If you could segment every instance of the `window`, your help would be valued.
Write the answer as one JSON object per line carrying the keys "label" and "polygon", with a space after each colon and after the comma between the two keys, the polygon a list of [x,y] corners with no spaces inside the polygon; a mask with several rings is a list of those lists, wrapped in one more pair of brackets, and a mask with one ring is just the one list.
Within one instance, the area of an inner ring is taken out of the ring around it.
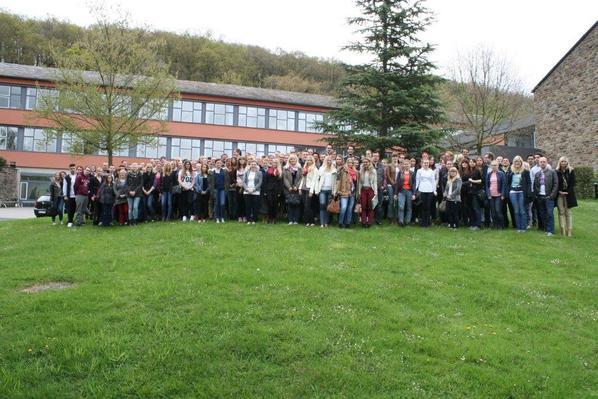
{"label": "window", "polygon": [[315,122],[323,122],[323,114],[319,113],[315,113],[299,112],[298,115],[298,131],[316,133],[322,133],[322,129],[315,126]]}
{"label": "window", "polygon": [[204,151],[203,155],[207,157],[220,157],[224,153],[228,154],[229,156],[233,154],[232,153],[233,143],[228,141],[204,140]]}
{"label": "window", "polygon": [[234,124],[234,105],[217,104],[211,103],[206,103],[206,119],[205,123],[209,124],[230,125]]}
{"label": "window", "polygon": [[171,158],[178,158],[191,160],[199,158],[201,150],[201,139],[179,138],[172,138],[171,145]]}
{"label": "window", "polygon": [[25,128],[24,130],[23,151],[48,152],[56,152],[56,139],[51,135],[46,133],[43,129],[35,128]]}
{"label": "window", "polygon": [[251,127],[256,128],[265,128],[266,110],[265,108],[239,106],[238,125],[239,126]]}
{"label": "window", "polygon": [[197,101],[188,101],[183,100],[179,101],[173,101],[173,116],[172,121],[185,122],[201,123],[201,119],[202,103]]}
{"label": "window", "polygon": [[58,95],[58,91],[55,89],[40,89],[28,87],[26,90],[26,101],[25,108],[29,110],[35,109],[43,100],[49,96],[56,98]]}
{"label": "window", "polygon": [[238,143],[237,144],[237,148],[241,150],[244,156],[248,154],[252,154],[259,157],[266,155],[265,152],[265,144],[253,143],[246,143],[240,142]]}
{"label": "window", "polygon": [[277,130],[295,130],[295,111],[278,110],[274,109],[270,109],[269,114],[269,128]]}
{"label": "window", "polygon": [[22,88],[19,86],[14,86],[0,85],[0,108],[21,108],[21,96]]}
{"label": "window", "polygon": [[268,147],[268,154],[274,154],[277,152],[285,154],[289,154],[296,151],[294,146],[281,145],[275,144],[269,144]]}
{"label": "window", "polygon": [[61,153],[82,153],[82,149],[81,140],[76,138],[70,133],[63,133],[62,136]]}
{"label": "window", "polygon": [[155,159],[164,156],[166,157],[167,143],[167,137],[159,137],[147,142],[138,142],[136,149],[136,157]]}
{"label": "window", "polygon": [[15,150],[16,146],[17,128],[9,126],[0,126],[0,150]]}

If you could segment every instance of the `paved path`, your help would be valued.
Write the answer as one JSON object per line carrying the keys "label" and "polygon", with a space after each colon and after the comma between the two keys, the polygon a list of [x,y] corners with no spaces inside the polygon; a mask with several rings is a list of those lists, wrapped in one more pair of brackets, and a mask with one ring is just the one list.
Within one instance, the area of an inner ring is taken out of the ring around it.
{"label": "paved path", "polygon": [[36,218],[33,211],[33,207],[17,207],[1,208],[0,206],[0,221],[8,220],[23,219]]}

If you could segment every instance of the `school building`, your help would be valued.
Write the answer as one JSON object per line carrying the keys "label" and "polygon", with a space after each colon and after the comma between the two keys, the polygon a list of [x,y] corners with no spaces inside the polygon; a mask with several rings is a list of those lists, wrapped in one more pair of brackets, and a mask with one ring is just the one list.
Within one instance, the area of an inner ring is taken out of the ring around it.
{"label": "school building", "polygon": [[[123,160],[139,162],[164,156],[168,158],[197,159],[201,156],[218,157],[225,152],[230,155],[235,148],[261,156],[278,152],[287,152],[309,148],[319,150],[326,145],[321,139],[327,136],[314,125],[323,119],[325,113],[335,107],[335,98],[327,96],[230,85],[178,80],[176,85],[180,93],[180,100],[172,101],[164,112],[167,128],[152,145],[134,145],[119,149],[115,154],[113,164],[118,165]],[[0,156],[17,169],[15,194],[21,202],[35,201],[36,197],[46,192],[50,178],[57,170],[66,170],[69,163],[100,165],[108,160],[106,154],[96,152],[91,154],[82,155],[70,153],[72,138],[67,134],[48,140],[44,132],[45,124],[35,117],[34,111],[38,96],[52,90],[56,71],[52,68],[4,63],[0,63]]]}

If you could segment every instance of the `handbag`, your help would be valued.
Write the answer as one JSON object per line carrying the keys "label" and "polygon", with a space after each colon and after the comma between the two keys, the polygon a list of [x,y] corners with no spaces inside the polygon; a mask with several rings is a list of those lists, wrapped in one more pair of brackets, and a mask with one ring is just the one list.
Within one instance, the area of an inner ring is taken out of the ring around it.
{"label": "handbag", "polygon": [[47,209],[46,214],[47,216],[54,217],[58,215],[58,211],[56,207],[52,206],[51,207]]}
{"label": "handbag", "polygon": [[340,202],[339,198],[335,197],[332,197],[327,206],[327,210],[329,213],[338,214],[340,213]]}
{"label": "handbag", "polygon": [[177,186],[173,186],[171,191],[173,195],[174,194],[181,194],[182,190],[181,186],[179,185],[175,185]]}
{"label": "handbag", "polygon": [[299,193],[295,192],[288,192],[286,195],[286,203],[289,205],[299,205],[300,203],[300,197]]}
{"label": "handbag", "polygon": [[354,213],[360,214],[361,212],[361,204],[356,204],[354,209]]}
{"label": "handbag", "polygon": [[421,196],[421,192],[418,190],[415,195],[415,198],[414,205],[417,206],[421,205],[423,201],[422,200]]}
{"label": "handbag", "polygon": [[447,205],[447,201],[443,199],[439,205],[438,208],[439,212],[444,213],[446,212]]}

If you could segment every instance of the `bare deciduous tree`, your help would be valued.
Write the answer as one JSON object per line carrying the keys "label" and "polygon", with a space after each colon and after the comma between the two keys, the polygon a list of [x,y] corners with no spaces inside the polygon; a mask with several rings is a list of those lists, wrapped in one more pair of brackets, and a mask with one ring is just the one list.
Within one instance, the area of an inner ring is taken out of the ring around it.
{"label": "bare deciduous tree", "polygon": [[445,95],[449,97],[445,103],[452,127],[459,129],[463,133],[446,136],[451,146],[475,148],[479,154],[483,146],[496,144],[502,140],[502,135],[495,135],[499,126],[503,129],[508,128],[518,118],[528,111],[526,99],[523,94],[522,85],[507,59],[498,55],[491,49],[479,46],[464,55],[459,55],[450,72],[451,82],[447,82]]}

